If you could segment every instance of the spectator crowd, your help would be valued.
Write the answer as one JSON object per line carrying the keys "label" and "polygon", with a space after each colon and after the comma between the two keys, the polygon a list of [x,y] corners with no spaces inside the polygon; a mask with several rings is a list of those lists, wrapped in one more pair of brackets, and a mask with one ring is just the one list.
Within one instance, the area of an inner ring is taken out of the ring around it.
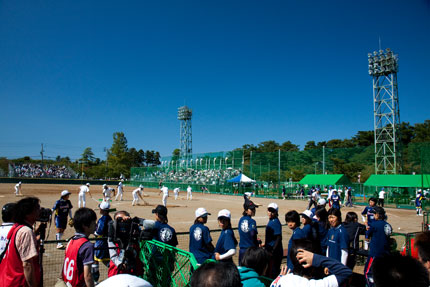
{"label": "spectator crowd", "polygon": [[58,178],[71,179],[77,177],[75,172],[71,169],[65,165],[61,166],[53,165],[45,165],[29,163],[25,163],[23,164],[11,164],[9,167],[11,177],[39,178]]}

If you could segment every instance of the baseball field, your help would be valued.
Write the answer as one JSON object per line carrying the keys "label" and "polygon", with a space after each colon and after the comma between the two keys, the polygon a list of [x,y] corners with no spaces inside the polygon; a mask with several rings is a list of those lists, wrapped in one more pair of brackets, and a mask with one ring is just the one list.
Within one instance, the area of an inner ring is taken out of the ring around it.
{"label": "baseball field", "polygon": [[[186,191],[181,190],[176,201],[171,190],[167,203],[169,224],[179,232],[187,232],[194,221],[194,211],[199,207],[205,207],[211,215],[208,219],[207,225],[210,230],[219,229],[216,218],[219,210],[224,209],[230,210],[232,214],[232,226],[236,228],[243,211],[243,197],[231,195],[203,194],[194,191],[192,200],[186,200]],[[72,193],[70,199],[74,207],[73,212],[78,208],[78,185],[34,184],[23,184],[22,189],[23,196],[35,196],[41,199],[41,207],[52,208],[56,200],[60,198],[61,191],[67,189]],[[144,189],[144,198],[148,205],[136,206],[131,206],[133,187],[125,185],[123,201],[111,201],[111,208],[118,210],[127,210],[131,215],[147,219],[155,219],[151,211],[156,205],[161,204],[162,196],[157,189]],[[296,210],[300,212],[306,209],[308,202],[304,200],[292,200],[253,198],[254,202],[262,205],[258,208],[254,218],[259,226],[264,226],[268,222],[267,211],[267,205],[272,202],[278,203],[281,223],[285,224],[284,214],[290,210]],[[392,226],[394,232],[405,233],[420,231],[423,217],[416,216],[415,210],[396,209],[386,208],[388,221]],[[64,251],[55,249],[55,244],[46,244],[46,252],[44,256],[44,266],[45,282],[50,283],[60,274]],[[91,198],[87,193],[86,202],[87,207],[94,209],[98,215],[98,205],[102,197],[102,186],[90,185]],[[21,198],[14,195],[14,184],[0,184],[0,203],[2,207],[5,203],[17,201]],[[188,235],[184,234],[178,236],[179,246],[177,247],[188,251]],[[361,222],[360,214],[364,206],[342,208],[342,218],[349,210],[357,213]],[[283,245],[285,249],[292,232],[287,227],[283,225]],[[55,240],[55,225],[53,221],[48,233],[48,240]],[[68,227],[65,232],[64,240],[75,234],[73,228]],[[399,250],[403,246],[402,236],[395,236]],[[264,242],[264,227],[259,229],[259,236]],[[363,266],[356,266],[354,272],[363,273]],[[218,238],[219,232],[212,232],[212,237],[215,242]],[[105,279],[105,272],[101,268],[101,276]],[[234,231],[238,240],[238,232]]]}

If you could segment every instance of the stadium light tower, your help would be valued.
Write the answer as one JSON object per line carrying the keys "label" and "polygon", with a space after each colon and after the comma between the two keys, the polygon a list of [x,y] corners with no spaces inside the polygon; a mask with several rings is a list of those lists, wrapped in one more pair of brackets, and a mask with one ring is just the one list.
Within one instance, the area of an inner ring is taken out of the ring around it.
{"label": "stadium light tower", "polygon": [[396,174],[400,169],[400,137],[399,133],[400,125],[400,117],[398,95],[397,73],[398,71],[398,55],[395,55],[388,47],[385,51],[381,50],[368,54],[368,71],[373,80],[374,121],[375,168],[375,174]]}
{"label": "stadium light tower", "polygon": [[178,120],[180,120],[180,158],[184,159],[188,161],[192,156],[192,131],[191,126],[192,110],[190,109],[186,106],[183,106],[178,108]]}

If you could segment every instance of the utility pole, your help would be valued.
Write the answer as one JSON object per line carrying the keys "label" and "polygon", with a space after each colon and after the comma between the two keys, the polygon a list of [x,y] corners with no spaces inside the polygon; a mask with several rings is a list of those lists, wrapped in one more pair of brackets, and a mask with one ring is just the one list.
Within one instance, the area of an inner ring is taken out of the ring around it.
{"label": "utility pole", "polygon": [[42,164],[42,168],[43,170],[43,165],[44,155],[44,151],[45,151],[43,147],[43,142],[41,145],[41,152],[40,150],[41,158],[41,162],[42,160],[41,166]]}

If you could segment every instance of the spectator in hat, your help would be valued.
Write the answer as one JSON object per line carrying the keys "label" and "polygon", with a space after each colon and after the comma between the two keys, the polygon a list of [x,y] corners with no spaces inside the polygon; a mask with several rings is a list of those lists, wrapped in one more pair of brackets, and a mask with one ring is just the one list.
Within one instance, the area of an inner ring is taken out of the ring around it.
{"label": "spectator in hat", "polygon": [[282,226],[279,220],[278,215],[278,211],[279,209],[277,203],[271,203],[268,205],[267,214],[270,220],[266,226],[265,237],[265,241],[264,246],[270,257],[268,268],[266,273],[268,277],[275,278],[279,272],[280,266],[282,259],[283,255],[282,234]]}
{"label": "spectator in hat", "polygon": [[156,209],[151,210],[155,217],[155,223],[153,231],[154,233],[154,239],[169,245],[176,247],[178,244],[176,233],[175,229],[168,225],[168,220],[167,215],[168,211],[166,207],[162,205],[157,205]]}
{"label": "spectator in hat", "polygon": [[[107,268],[109,264],[110,258],[107,239],[97,239],[94,246],[96,248],[94,256],[95,261],[92,266],[92,274],[94,279],[97,285],[100,276],[99,269],[99,263],[102,262]],[[109,201],[102,201],[99,206],[100,212],[101,217],[98,219],[95,234],[96,238],[104,238],[108,237],[108,228],[109,224],[112,220],[111,216],[109,215],[110,205]]]}
{"label": "spectator in hat", "polygon": [[302,225],[303,223],[302,231],[304,234],[306,239],[310,240],[313,244],[314,248],[314,251],[319,254],[321,253],[319,228],[318,223],[312,220],[313,215],[311,211],[307,210],[306,210],[301,213],[300,212],[301,220]]}
{"label": "spectator in hat", "polygon": [[326,200],[324,198],[320,198],[317,203],[316,207],[314,207],[310,210],[312,213],[312,217],[311,217],[312,219],[315,215],[317,210],[321,208],[324,208],[325,209],[326,204]]}
{"label": "spectator in hat", "polygon": [[69,198],[71,193],[67,190],[62,190],[60,199],[56,201],[52,209],[55,215],[55,223],[57,230],[56,236],[57,244],[57,248],[60,249],[64,248],[63,244],[60,241],[67,226],[68,216],[73,220],[72,211],[73,207]]}
{"label": "spectator in hat", "polygon": [[210,215],[205,208],[198,208],[195,212],[195,219],[194,224],[190,227],[189,234],[190,237],[189,242],[189,248],[190,252],[194,255],[198,263],[198,264],[202,264],[205,260],[210,259],[214,257],[214,247],[212,243],[212,240],[209,229],[204,225],[207,223],[208,215]]}
{"label": "spectator in hat", "polygon": [[244,210],[243,215],[240,219],[238,225],[239,239],[240,237],[239,244],[239,265],[240,265],[244,254],[246,250],[250,247],[258,247],[259,243],[257,237],[258,231],[256,225],[256,221],[251,217],[255,216],[257,206],[244,194],[244,199],[245,201],[243,205]]}
{"label": "spectator in hat", "polygon": [[300,216],[298,212],[294,210],[290,211],[285,214],[285,220],[288,226],[292,231],[293,232],[288,244],[287,268],[292,272],[293,272],[294,268],[290,255],[290,250],[292,250],[294,240],[299,239],[305,238],[305,234],[303,232],[300,228]]}
{"label": "spectator in hat", "polygon": [[7,243],[7,237],[9,232],[14,224],[15,218],[14,220],[16,209],[16,203],[6,203],[2,208],[2,220],[3,222],[0,227],[0,254],[3,252],[6,247]]}
{"label": "spectator in hat", "polygon": [[368,257],[365,266],[364,273],[366,280],[367,284],[371,287],[373,283],[373,279],[372,264],[376,257],[377,258],[389,254],[390,248],[390,237],[392,232],[392,228],[390,224],[384,220],[386,219],[385,210],[381,207],[377,206],[374,208],[375,214],[375,220],[369,223],[366,233],[365,238],[367,242],[370,240]]}
{"label": "spectator in hat", "polygon": [[233,262],[232,258],[236,253],[237,240],[236,239],[233,231],[231,225],[231,214],[229,210],[225,209],[218,212],[218,222],[219,226],[222,230],[216,245],[215,250],[215,259],[219,261],[228,262]]}

